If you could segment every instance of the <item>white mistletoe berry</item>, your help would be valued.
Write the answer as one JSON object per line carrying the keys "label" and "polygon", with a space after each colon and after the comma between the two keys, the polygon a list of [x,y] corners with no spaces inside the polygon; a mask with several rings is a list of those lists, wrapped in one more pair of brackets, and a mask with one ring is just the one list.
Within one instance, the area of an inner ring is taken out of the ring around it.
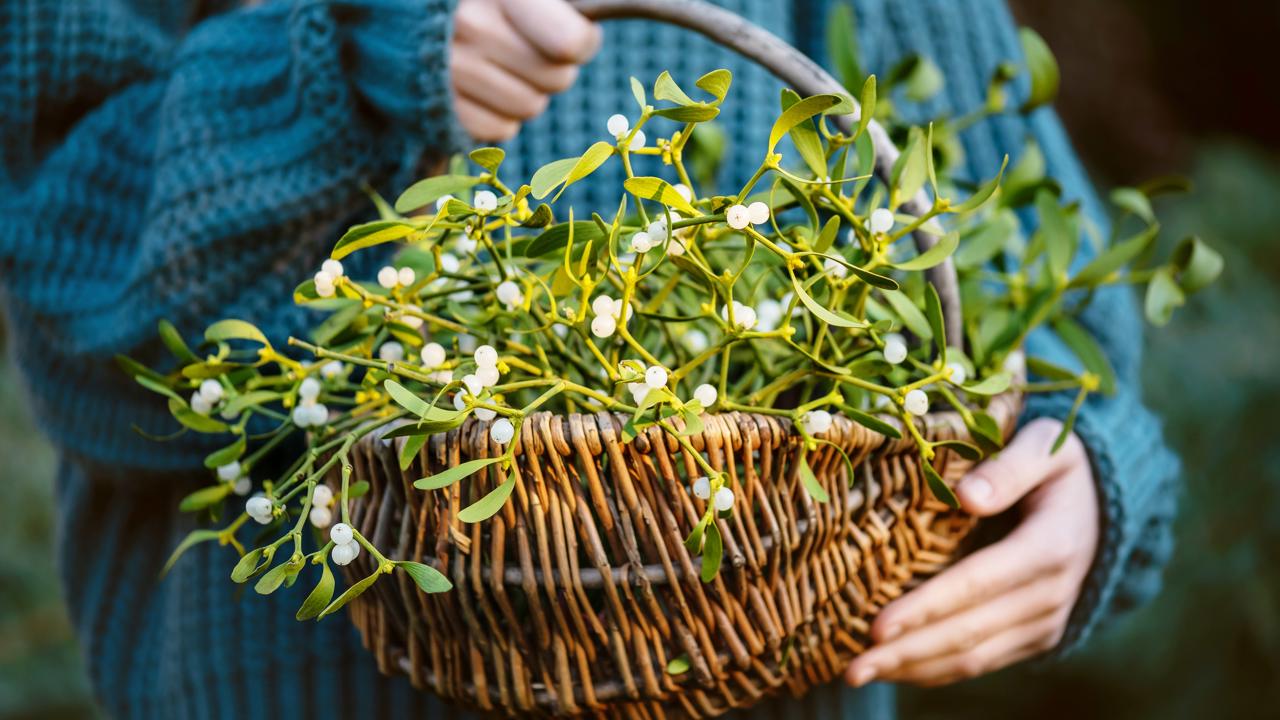
{"label": "white mistletoe berry", "polygon": [[213,409],[212,405],[197,391],[192,394],[190,401],[190,408],[197,414],[206,416],[210,414]]}
{"label": "white mistletoe berry", "polygon": [[493,420],[497,415],[496,411],[488,408],[480,407],[475,408],[475,415],[479,420],[487,422]]}
{"label": "white mistletoe berry", "polygon": [[646,136],[643,130],[636,130],[628,146],[629,151],[635,151],[643,148],[646,143]]}
{"label": "white mistletoe berry", "polygon": [[905,339],[900,334],[892,333],[884,336],[884,348],[883,353],[886,361],[894,365],[900,364],[907,358],[908,351]]}
{"label": "white mistletoe berry", "polygon": [[321,367],[320,373],[323,378],[327,380],[332,380],[341,376],[345,368],[342,362],[337,360],[333,360]]}
{"label": "white mistletoe berry", "polygon": [[769,207],[765,202],[757,201],[750,204],[747,208],[751,224],[756,225],[762,225],[770,222],[771,212]]}
{"label": "white mistletoe berry", "polygon": [[[733,301],[733,322],[740,329],[750,330],[756,326],[758,320],[755,310],[751,307],[737,301]],[[722,319],[729,322],[729,306],[722,307],[721,314]]]}
{"label": "white mistletoe berry", "polygon": [[333,276],[327,272],[322,270],[316,273],[314,277],[314,286],[316,294],[320,297],[325,298],[332,297],[337,293],[334,285]]}
{"label": "white mistletoe berry", "polygon": [[335,546],[330,553],[330,557],[336,565],[345,566],[351,563],[359,553],[359,543],[348,543],[348,544]]}
{"label": "white mistletoe berry", "polygon": [[692,190],[686,185],[682,183],[678,183],[672,187],[686,202],[691,202],[693,198]]}
{"label": "white mistletoe berry", "polygon": [[242,476],[237,479],[233,487],[234,494],[242,497],[248,495],[252,487],[252,480],[247,476]]}
{"label": "white mistletoe berry", "polygon": [[502,418],[495,421],[490,428],[490,437],[496,443],[501,445],[510,442],[514,436],[514,427],[511,421],[506,418]]}
{"label": "white mistletoe berry", "polygon": [[650,366],[645,372],[645,382],[649,388],[658,389],[666,387],[669,377],[668,371],[664,368],[660,366]]}
{"label": "white mistletoe berry", "polygon": [[474,397],[478,397],[484,389],[484,385],[474,373],[464,375],[461,381],[470,395]]}
{"label": "white mistletoe berry", "polygon": [[308,425],[314,427],[323,425],[328,422],[328,409],[323,403],[315,403],[314,404],[303,406],[307,409],[308,415]]}
{"label": "white mistletoe berry", "polygon": [[833,258],[827,257],[824,261],[823,266],[824,272],[831,277],[838,279],[843,279],[847,277],[848,273],[848,269],[844,264]]}
{"label": "white mistletoe berry", "polygon": [[468,233],[460,234],[454,244],[454,249],[458,252],[464,255],[468,255],[473,253],[479,248],[479,242]]}
{"label": "white mistletoe berry", "polygon": [[956,385],[961,385],[967,380],[967,372],[964,366],[957,362],[949,362],[946,367],[950,370],[950,382]]}
{"label": "white mistletoe berry", "polygon": [[442,253],[439,260],[440,270],[445,273],[454,274],[460,270],[460,260],[455,256],[448,253]]}
{"label": "white mistletoe berry", "polygon": [[456,410],[460,412],[465,411],[467,407],[465,394],[462,392],[458,392],[453,397],[453,404]]}
{"label": "white mistletoe berry", "polygon": [[478,347],[473,353],[473,357],[478,367],[495,367],[498,359],[498,354],[495,348],[490,345],[486,344]]}
{"label": "white mistletoe berry", "polygon": [[310,426],[312,417],[309,405],[299,404],[293,408],[291,415],[291,419],[295,426],[302,428],[306,428]]}
{"label": "white mistletoe berry", "polygon": [[500,374],[496,366],[486,366],[477,368],[475,375],[484,387],[491,387],[499,383],[500,378]]}
{"label": "white mistletoe berry", "polygon": [[352,543],[354,536],[353,528],[346,523],[336,523],[330,530],[330,538],[335,544],[340,546]]}
{"label": "white mistletoe berry", "polygon": [[318,484],[313,491],[312,499],[313,505],[324,507],[328,507],[331,503],[333,499],[333,494],[332,490],[328,485],[322,484]]}
{"label": "white mistletoe berry", "polygon": [[631,393],[634,403],[638,404],[642,403],[652,389],[644,382],[635,382],[626,384],[627,390]]}
{"label": "white mistletoe berry", "polygon": [[892,229],[895,223],[894,213],[886,208],[879,208],[871,213],[868,224],[868,227],[872,233],[887,233]]}
{"label": "white mistletoe berry", "polygon": [[824,433],[830,429],[833,423],[833,419],[830,413],[824,410],[813,410],[807,412],[802,416],[801,421],[802,426],[806,433],[811,435]]}
{"label": "white mistletoe berry", "polygon": [[224,390],[221,384],[216,380],[211,378],[203,381],[199,387],[199,393],[210,405],[215,405],[223,399],[224,395]]}
{"label": "white mistletoe berry", "polygon": [[416,273],[411,267],[401,267],[397,273],[397,279],[399,284],[406,287],[413,285],[416,279]]}
{"label": "white mistletoe berry", "polygon": [[330,274],[331,277],[336,278],[344,276],[344,267],[340,261],[333,259],[326,259],[321,266],[321,270]]}
{"label": "white mistletoe berry", "polygon": [[320,506],[313,506],[310,511],[309,515],[309,519],[312,525],[317,528],[322,529],[328,528],[332,522],[332,513],[329,508]]}
{"label": "white mistletoe berry", "polygon": [[474,205],[475,209],[483,213],[491,212],[496,209],[498,201],[497,197],[493,192],[486,190],[480,190],[475,193],[474,198]]}
{"label": "white mistletoe berry", "polygon": [[219,466],[216,471],[218,478],[225,482],[230,482],[236,480],[241,474],[241,465],[238,461],[234,460],[229,463]]}
{"label": "white mistletoe berry", "polygon": [[298,393],[299,397],[308,401],[314,401],[318,396],[322,388],[321,383],[313,377],[306,377],[299,386]]}
{"label": "white mistletoe berry", "polygon": [[385,266],[379,270],[377,277],[377,281],[380,286],[386,289],[390,289],[395,287],[399,277],[398,272],[393,266]]}
{"label": "white mistletoe berry", "polygon": [[614,299],[606,295],[600,295],[593,299],[591,306],[593,313],[598,316],[606,316],[613,317],[616,315],[615,310],[615,303]]}
{"label": "white mistletoe berry", "polygon": [[694,399],[700,403],[704,408],[708,408],[715,404],[718,397],[718,392],[716,387],[710,384],[704,383],[695,388],[693,395]]}
{"label": "white mistletoe berry", "polygon": [[253,519],[261,524],[267,524],[272,519],[273,513],[273,505],[270,499],[261,494],[257,494],[246,501],[246,513]]}
{"label": "white mistletoe berry", "polygon": [[436,200],[435,205],[437,213],[442,212],[448,202],[455,199],[452,195],[446,194]]}
{"label": "white mistletoe berry", "polygon": [[523,294],[518,284],[509,280],[499,283],[495,290],[495,297],[502,303],[510,308],[523,302]]}
{"label": "white mistletoe berry", "polygon": [[751,221],[751,214],[749,210],[746,206],[739,204],[735,204],[727,209],[725,214],[727,223],[732,229],[740,230],[748,227]]}
{"label": "white mistletoe berry", "polygon": [[632,252],[639,254],[647,252],[654,246],[650,236],[647,232],[641,231],[632,235],[630,245]]}
{"label": "white mistletoe berry", "polygon": [[696,479],[692,486],[694,495],[700,499],[705,500],[710,499],[711,494],[709,478],[704,476]]}
{"label": "white mistletoe berry", "polygon": [[756,310],[757,316],[757,328],[763,331],[770,331],[776,329],[780,324],[785,312],[784,306],[778,301],[770,299],[765,299],[758,303]]}
{"label": "white mistletoe berry", "polygon": [[913,389],[907,393],[904,399],[904,409],[909,413],[918,416],[922,416],[928,413],[929,407],[929,400],[927,394],[922,389]]}
{"label": "white mistletoe berry", "polygon": [[709,339],[705,332],[697,329],[690,329],[681,336],[681,340],[689,351],[696,354],[706,350],[709,345]]}
{"label": "white mistletoe berry", "polygon": [[617,327],[617,323],[614,318],[608,315],[597,315],[592,321],[590,326],[592,334],[599,338],[607,338],[612,336],[615,332]]}
{"label": "white mistletoe berry", "polygon": [[441,344],[434,342],[430,342],[423,347],[420,353],[421,360],[424,367],[431,368],[439,367],[445,363],[447,357],[445,349]]}
{"label": "white mistletoe berry", "polygon": [[627,117],[621,114],[614,114],[607,119],[606,128],[609,134],[616,138],[630,131],[629,121]]}
{"label": "white mistletoe berry", "polygon": [[716,492],[714,498],[714,504],[716,511],[721,512],[729,511],[733,507],[735,499],[734,493],[730,488],[721,486]]}
{"label": "white mistletoe berry", "polygon": [[423,318],[418,315],[409,313],[422,313],[421,307],[414,305],[407,305],[404,313],[400,315],[399,322],[408,327],[415,330],[421,328],[424,323]]}
{"label": "white mistletoe berry", "polygon": [[405,354],[403,345],[397,341],[388,341],[381,345],[378,352],[381,360],[389,362],[399,362],[403,361]]}
{"label": "white mistletoe berry", "polygon": [[667,222],[665,217],[661,217],[651,222],[650,222],[645,231],[652,243],[657,244],[665,243],[668,237],[668,229]]}

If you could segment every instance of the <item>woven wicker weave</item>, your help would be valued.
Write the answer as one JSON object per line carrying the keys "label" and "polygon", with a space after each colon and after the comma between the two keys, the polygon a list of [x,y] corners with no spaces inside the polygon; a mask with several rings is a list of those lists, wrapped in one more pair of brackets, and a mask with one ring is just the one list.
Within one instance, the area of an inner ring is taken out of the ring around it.
{"label": "woven wicker weave", "polygon": [[[725,544],[724,566],[711,584],[700,582],[698,559],[681,544],[705,509],[689,488],[698,473],[694,460],[657,429],[623,445],[619,438],[622,420],[611,415],[535,415],[524,423],[510,472],[517,477],[511,500],[493,519],[470,526],[455,519],[456,512],[494,488],[507,474],[495,468],[436,493],[414,490],[413,481],[469,459],[499,455],[482,422],[470,421],[458,430],[432,438],[407,471],[400,472],[394,443],[376,440],[360,443],[353,457],[356,477],[370,481],[370,492],[352,503],[352,523],[391,557],[433,564],[456,584],[453,592],[426,595],[399,573],[377,584],[352,604],[350,614],[384,673],[405,672],[415,685],[472,707],[504,714],[564,715],[591,714],[613,717],[707,717],[752,704],[782,687],[796,694],[832,679],[866,646],[869,623],[881,607],[949,563],[974,520],[933,500],[920,471],[918,449],[908,440],[891,440],[838,416],[828,437],[853,460],[854,476],[830,446],[809,454],[809,462],[832,500],[817,504],[798,479],[799,436],[777,417],[737,414],[710,416],[692,443],[714,467],[728,471],[740,499],[732,518],[718,520]],[[967,438],[959,415],[939,412],[926,418],[929,439]],[[996,398],[989,410],[1007,434],[1015,422],[1020,400],[1012,394]],[[972,464],[944,449],[934,461],[943,478],[954,481]],[[366,553],[344,570],[349,582],[373,572]],[[666,671],[669,660],[686,655],[691,669],[677,676]]]}

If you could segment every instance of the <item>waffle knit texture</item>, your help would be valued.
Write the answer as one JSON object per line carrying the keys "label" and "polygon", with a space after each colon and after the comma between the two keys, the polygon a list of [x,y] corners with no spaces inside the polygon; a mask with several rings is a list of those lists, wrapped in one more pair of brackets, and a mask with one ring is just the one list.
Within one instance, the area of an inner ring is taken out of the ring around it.
{"label": "waffle knit texture", "polygon": [[[193,340],[208,323],[226,317],[246,318],[280,341],[317,320],[290,303],[291,288],[316,269],[343,228],[373,215],[362,183],[393,197],[430,163],[468,145],[449,107],[447,55],[453,0],[269,0],[246,10],[224,1],[90,0],[72,3],[15,0],[0,5],[0,291],[37,420],[63,453],[60,477],[60,556],[68,601],[100,699],[110,716],[125,718],[443,717],[457,714],[400,678],[381,678],[347,622],[295,623],[301,590],[260,598],[229,583],[229,550],[198,545],[162,583],[155,580],[162,561],[193,524],[175,513],[178,498],[208,479],[199,462],[209,447],[197,439],[155,444],[130,431],[131,424],[156,433],[172,426],[163,402],[134,385],[112,363],[118,352],[157,366],[167,361],[155,335],[156,321],[166,317]],[[1100,292],[1083,320],[1108,352],[1119,374],[1120,394],[1090,401],[1076,427],[1090,452],[1100,489],[1103,539],[1060,653],[1078,646],[1101,620],[1152,595],[1169,548],[1177,464],[1137,394],[1141,327],[1129,292]],[[608,23],[604,48],[572,88],[508,145],[507,178],[526,177],[544,162],[576,154],[601,136],[610,113],[634,111],[626,78],[651,79],[666,68],[682,83],[721,66],[737,76],[721,124],[731,133],[725,183],[741,182],[754,167],[776,111],[779,85],[763,71],[687,32],[637,20]],[[867,66],[880,74],[907,51],[922,52],[943,68],[947,89],[918,113],[963,112],[981,105],[990,71],[1002,60],[1022,57],[1013,21],[1000,0],[857,0],[858,34]],[[1052,176],[1101,223],[1101,209],[1054,114],[1044,109],[1027,118],[1002,118],[977,125],[964,135],[966,176],[991,176],[1005,153],[1017,156],[1029,136],[1039,141]],[[721,0],[821,60],[829,0]],[[799,701],[774,703],[751,716],[892,717],[893,692],[882,685],[858,692],[832,686]],[[620,178],[613,175],[574,189],[575,205],[612,207]],[[1070,365],[1070,354],[1049,333],[1032,337],[1031,352]],[[1027,416],[1064,416],[1069,398],[1049,396],[1032,400]],[[369,251],[347,263],[352,275],[369,276],[386,258]]]}

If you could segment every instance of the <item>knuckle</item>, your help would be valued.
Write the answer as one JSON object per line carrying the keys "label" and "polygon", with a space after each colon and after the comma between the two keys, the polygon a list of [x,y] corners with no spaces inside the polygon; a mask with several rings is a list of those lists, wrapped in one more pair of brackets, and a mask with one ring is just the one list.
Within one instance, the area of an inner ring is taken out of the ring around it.
{"label": "knuckle", "polygon": [[547,73],[545,80],[546,88],[549,92],[560,92],[566,90],[572,86],[578,77],[579,69],[577,65],[570,64],[558,67],[553,72]]}
{"label": "knuckle", "polygon": [[981,640],[983,635],[980,629],[971,625],[966,625],[957,629],[955,634],[952,639],[952,645],[951,650],[955,652],[970,653],[977,647]]}

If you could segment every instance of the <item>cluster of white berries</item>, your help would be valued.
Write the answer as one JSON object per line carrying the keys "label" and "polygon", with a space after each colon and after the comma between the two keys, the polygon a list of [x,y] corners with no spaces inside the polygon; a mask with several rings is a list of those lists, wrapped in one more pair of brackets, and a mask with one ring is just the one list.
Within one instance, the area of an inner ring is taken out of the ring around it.
{"label": "cluster of white berries", "polygon": [[725,212],[726,223],[735,230],[741,230],[751,225],[763,225],[770,221],[771,214],[769,206],[765,202],[757,201],[747,206],[736,204],[728,208]]}
{"label": "cluster of white berries", "polygon": [[801,418],[801,425],[804,431],[810,435],[814,435],[827,432],[833,426],[833,418],[830,412],[823,410],[812,410],[805,413]]}
{"label": "cluster of white berries", "polygon": [[525,298],[520,286],[515,282],[510,280],[506,280],[498,284],[495,290],[495,296],[509,311],[523,304]]}
{"label": "cluster of white berries", "polygon": [[905,339],[902,335],[895,333],[890,333],[883,337],[884,344],[883,353],[885,360],[892,365],[897,365],[903,362],[907,358],[908,350]]}
{"label": "cluster of white berries", "polygon": [[913,389],[907,393],[904,398],[903,405],[904,409],[910,414],[918,416],[922,416],[928,413],[929,407],[929,400],[925,391],[920,389]]}
{"label": "cluster of white berries", "polygon": [[314,488],[312,496],[312,505],[309,515],[309,520],[314,527],[321,529],[328,528],[332,522],[332,512],[331,508],[334,498],[331,488],[323,484],[319,484]]}
{"label": "cluster of white berries", "polygon": [[609,338],[616,332],[619,321],[625,323],[629,318],[627,312],[626,304],[620,299],[612,298],[606,295],[600,295],[593,300],[591,306],[595,317],[591,323],[592,334],[599,338]]}
{"label": "cluster of white berries", "polygon": [[[619,114],[614,114],[607,119],[606,128],[609,134],[616,139],[620,140],[630,132],[630,128],[629,119],[623,115]],[[643,148],[646,142],[646,137],[643,130],[636,130],[628,146],[628,150],[637,150]]]}
{"label": "cluster of white berries", "polygon": [[[714,494],[714,507],[717,512],[725,512],[731,510],[735,501],[734,491],[726,486],[721,486]],[[712,498],[710,479],[704,476],[696,479],[693,484],[693,491],[695,496],[703,500],[708,500]]]}
{"label": "cluster of white berries", "polygon": [[893,212],[885,208],[878,208],[871,213],[868,222],[868,229],[873,233],[881,234],[889,232],[893,227],[895,223],[895,218]]}
{"label": "cluster of white berries", "polygon": [[385,266],[378,271],[377,280],[380,286],[386,289],[392,289],[398,286],[405,287],[413,285],[416,279],[416,273],[411,267],[404,267],[397,269],[392,266]]}
{"label": "cluster of white berries", "polygon": [[[500,380],[500,371],[498,367],[499,352],[492,346],[485,344],[476,348],[473,353],[473,358],[476,364],[476,371],[463,376],[461,380],[464,389],[454,395],[454,408],[463,412],[468,406],[468,398],[478,399],[485,390],[498,384]],[[500,418],[490,426],[490,436],[497,443],[504,444],[512,440],[515,429],[513,423],[505,418]],[[437,367],[444,362],[445,355],[442,346],[431,342],[423,351],[424,364],[433,367]],[[496,419],[497,412],[489,408],[476,407],[474,411],[477,418],[486,422]]]}
{"label": "cluster of white berries", "polygon": [[[658,248],[665,248],[666,253],[673,256],[682,256],[686,250],[685,241],[680,235],[685,234],[688,229],[671,231],[668,226],[668,220],[665,215],[650,222],[645,229],[632,235],[630,245],[630,251],[639,254]],[[692,194],[688,187],[682,184],[677,184],[674,188],[683,197],[687,200],[691,200]],[[670,220],[674,222],[679,220],[683,217],[676,211],[670,211]]]}
{"label": "cluster of white berries", "polygon": [[246,501],[246,513],[259,524],[266,525],[272,521],[274,514],[274,505],[272,501],[262,493],[256,493]]}
{"label": "cluster of white berries", "polygon": [[[732,304],[733,314],[733,322],[738,329],[749,330],[755,328],[758,322],[758,317],[755,309],[750,306],[739,302],[735,300]],[[721,317],[725,322],[729,322],[729,305],[721,307]]]}
{"label": "cluster of white berries", "polygon": [[294,408],[291,414],[291,418],[297,427],[302,428],[323,426],[328,420],[328,408],[317,400],[322,388],[321,383],[313,377],[306,377],[298,387],[298,403]]}
{"label": "cluster of white berries", "polygon": [[315,293],[322,298],[334,297],[336,291],[335,286],[336,280],[344,275],[344,269],[340,261],[328,259],[322,263],[321,270],[316,273],[314,277]]}
{"label": "cluster of white berries", "polygon": [[[210,378],[204,380],[192,395],[189,403],[192,410],[200,415],[207,416],[225,399],[224,387],[215,379]],[[233,419],[224,411],[223,416],[227,419]]]}
{"label": "cluster of white berries", "polygon": [[330,529],[330,539],[334,543],[334,547],[330,554],[330,558],[339,566],[345,566],[349,564],[359,555],[361,550],[359,542],[355,540],[354,533],[351,527],[345,523],[336,523]]}
{"label": "cluster of white berries", "polygon": [[243,471],[241,465],[238,461],[233,460],[229,463],[219,466],[216,470],[217,477],[223,482],[232,484],[232,488],[234,493],[239,496],[244,496],[248,494],[251,488],[251,480]]}
{"label": "cluster of white berries", "polygon": [[628,383],[627,389],[631,392],[634,402],[638,404],[642,402],[650,391],[666,388],[669,378],[669,372],[663,366],[655,365],[643,369],[643,378],[639,381]]}

